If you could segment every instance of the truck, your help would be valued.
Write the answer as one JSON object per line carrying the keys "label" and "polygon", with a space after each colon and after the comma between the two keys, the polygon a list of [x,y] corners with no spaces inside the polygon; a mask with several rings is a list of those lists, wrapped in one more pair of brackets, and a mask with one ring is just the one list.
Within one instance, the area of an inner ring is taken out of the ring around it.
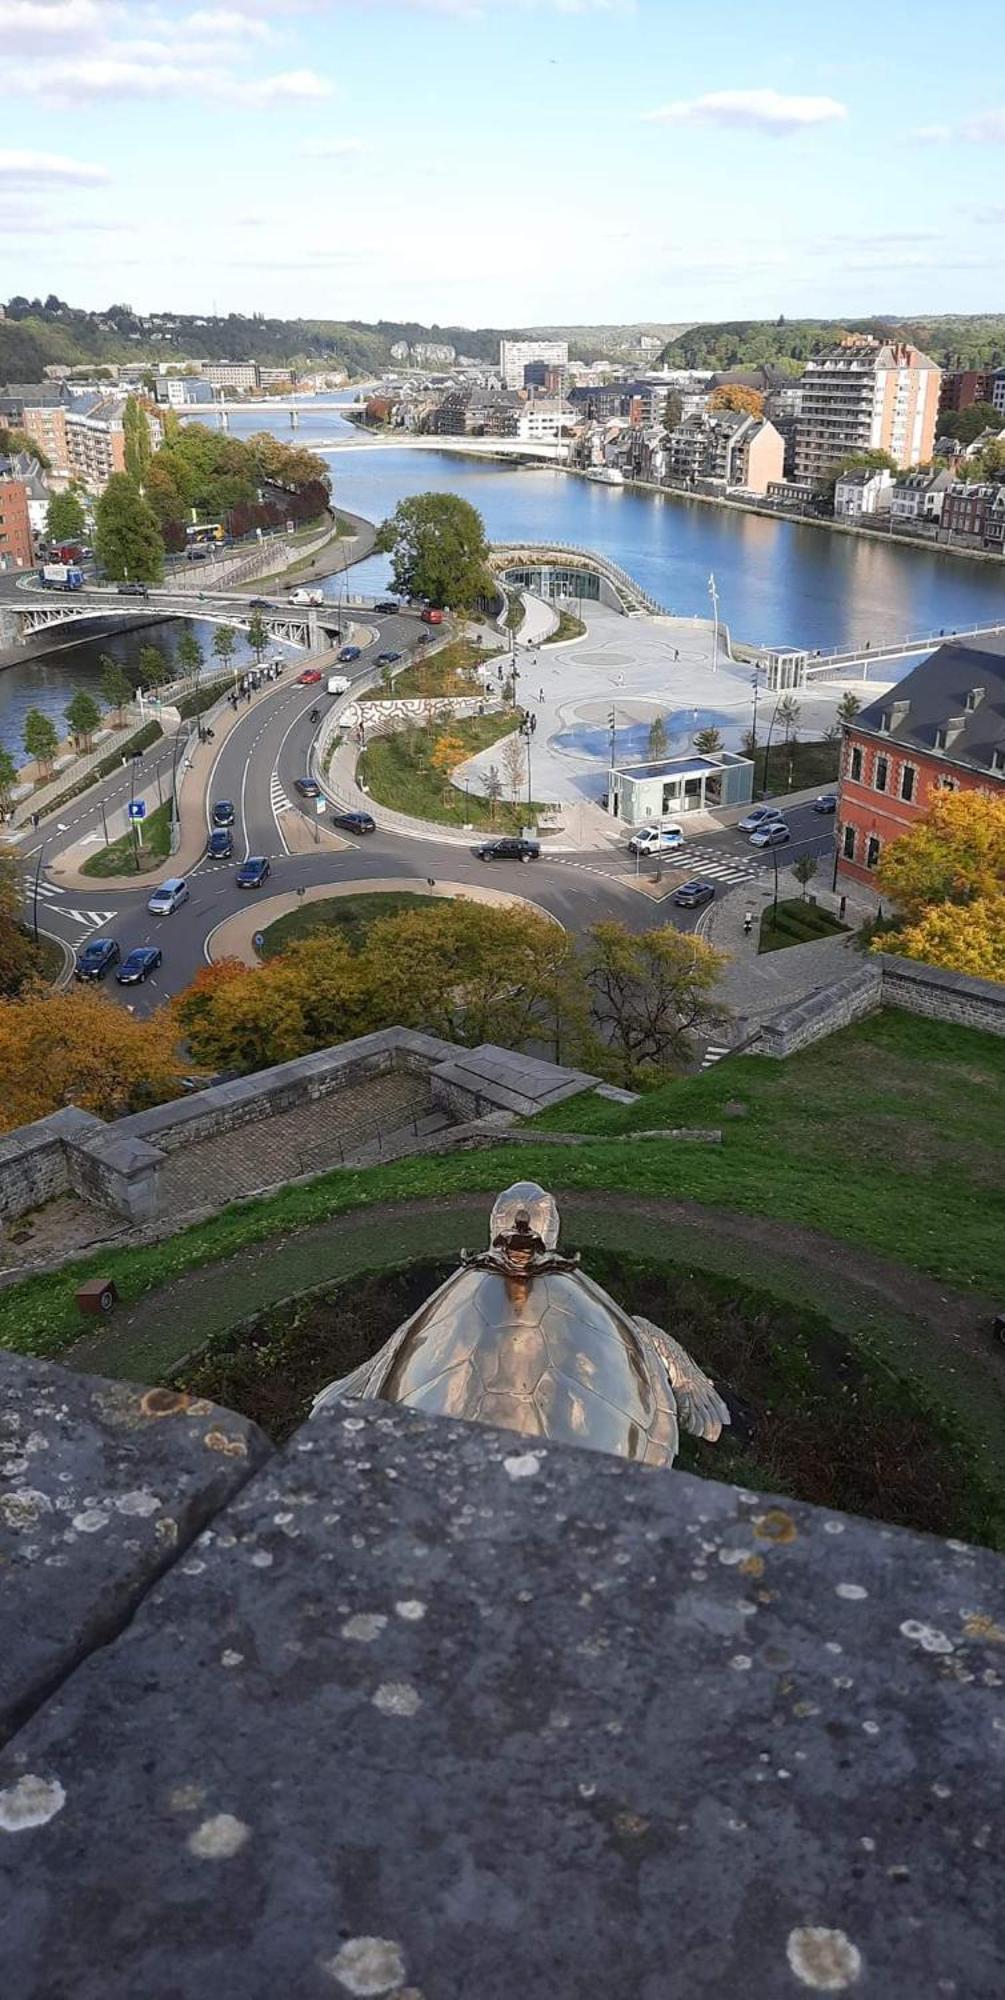
{"label": "truck", "polygon": [[83,545],[69,542],[52,545],[50,549],[50,560],[65,564],[79,564],[83,560],[84,554]]}
{"label": "truck", "polygon": [[684,836],[681,828],[675,823],[665,822],[658,825],[650,824],[637,829],[629,838],[628,849],[633,854],[648,855],[680,850],[684,845]]}
{"label": "truck", "polygon": [[40,572],[40,579],[44,588],[71,591],[80,590],[85,582],[82,569],[75,564],[57,563],[45,563]]}

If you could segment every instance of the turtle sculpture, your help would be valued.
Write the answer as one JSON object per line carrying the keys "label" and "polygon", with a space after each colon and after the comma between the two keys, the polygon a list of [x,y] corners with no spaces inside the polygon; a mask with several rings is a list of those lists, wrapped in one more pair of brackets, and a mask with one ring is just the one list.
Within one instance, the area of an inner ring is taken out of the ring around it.
{"label": "turtle sculpture", "polygon": [[650,1465],[671,1467],[678,1447],[680,1428],[712,1442],[731,1418],[713,1384],[676,1340],[646,1318],[630,1315],[579,1269],[577,1258],[558,1254],[559,1216],[554,1196],[535,1183],[520,1182],[501,1193],[492,1210],[488,1251],[462,1255],[462,1266],[394,1333],[374,1357],[318,1394],[314,1411],[347,1398],[375,1398],[435,1414],[483,1422],[527,1435],[601,1450]]}

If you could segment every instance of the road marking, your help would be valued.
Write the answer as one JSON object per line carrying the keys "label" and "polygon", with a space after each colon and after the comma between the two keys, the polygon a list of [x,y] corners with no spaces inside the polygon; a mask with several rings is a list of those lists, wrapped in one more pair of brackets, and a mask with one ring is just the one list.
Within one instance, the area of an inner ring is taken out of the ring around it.
{"label": "road marking", "polygon": [[277,770],[273,770],[270,785],[270,802],[274,816],[281,811],[287,811],[291,809],[291,802],[283,790]]}
{"label": "road marking", "polygon": [[70,909],[63,908],[60,913],[73,922],[88,930],[99,929],[112,922],[115,916],[115,911],[105,911]]}
{"label": "road marking", "polygon": [[702,1071],[707,1070],[726,1056],[731,1052],[728,1046],[710,1044],[705,1051],[700,1067]]}

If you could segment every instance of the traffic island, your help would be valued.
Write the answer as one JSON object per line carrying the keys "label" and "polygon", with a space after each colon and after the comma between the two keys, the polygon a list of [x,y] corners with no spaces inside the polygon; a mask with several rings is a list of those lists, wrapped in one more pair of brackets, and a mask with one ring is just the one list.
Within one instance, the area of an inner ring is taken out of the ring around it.
{"label": "traffic island", "polygon": [[[421,901],[427,898],[466,899],[505,908],[524,908],[554,924],[559,922],[552,914],[529,899],[484,886],[427,880],[425,890],[418,887],[416,877],[397,877],[366,881],[361,890],[360,881],[313,885],[298,892],[260,899],[221,922],[207,937],[204,948],[208,962],[213,963],[233,957],[254,968],[268,955],[267,933],[281,919],[314,903],[341,898],[363,899],[385,895],[398,901],[389,904],[388,915],[400,907],[401,894],[410,892],[410,900]],[[261,949],[255,942],[261,937]]]}

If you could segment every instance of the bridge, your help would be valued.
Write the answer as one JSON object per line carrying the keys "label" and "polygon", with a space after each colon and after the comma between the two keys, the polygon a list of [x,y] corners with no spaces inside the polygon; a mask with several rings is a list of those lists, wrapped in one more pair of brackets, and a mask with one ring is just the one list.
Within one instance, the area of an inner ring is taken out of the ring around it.
{"label": "bridge", "polygon": [[371,608],[354,599],[345,598],[310,607],[287,605],[272,610],[255,606],[251,597],[151,589],[148,599],[123,596],[95,587],[71,593],[23,591],[17,599],[4,599],[4,608],[19,619],[23,636],[58,627],[98,620],[123,620],[134,624],[143,616],[155,620],[174,617],[196,618],[215,624],[230,624],[246,630],[257,607],[271,640],[317,651],[319,635],[338,628],[342,614]]}
{"label": "bridge", "polygon": [[643,590],[635,578],[607,557],[571,544],[493,544],[492,563],[501,577],[547,599],[569,597],[599,601],[629,616],[668,616],[667,609]]}
{"label": "bridge", "polygon": [[946,642],[993,637],[1005,634],[1005,622],[978,624],[962,628],[940,628],[938,632],[911,636],[876,646],[867,642],[864,646],[820,652],[806,653],[803,677],[806,682],[839,676],[855,669],[862,670],[864,679],[868,677],[868,668],[875,664],[898,661],[934,651]]}

